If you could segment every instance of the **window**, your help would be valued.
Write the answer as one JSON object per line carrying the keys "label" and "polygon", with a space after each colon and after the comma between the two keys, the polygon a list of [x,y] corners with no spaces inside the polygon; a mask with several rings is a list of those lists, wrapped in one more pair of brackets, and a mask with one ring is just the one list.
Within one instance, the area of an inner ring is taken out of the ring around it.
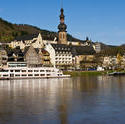
{"label": "window", "polygon": [[39,72],[39,70],[34,70],[34,72]]}
{"label": "window", "polygon": [[46,72],[51,72],[51,70],[46,70]]}
{"label": "window", "polygon": [[34,76],[32,74],[28,74],[28,76]]}
{"label": "window", "polygon": [[39,74],[35,74],[35,76],[39,76]]}
{"label": "window", "polygon": [[8,77],[8,75],[3,75],[3,77]]}
{"label": "window", "polygon": [[44,70],[40,70],[40,72],[44,72]]}
{"label": "window", "polygon": [[20,75],[15,75],[16,77],[20,77]]}
{"label": "window", "polygon": [[13,72],[13,70],[10,70],[10,72]]}
{"label": "window", "polygon": [[32,70],[28,70],[28,72],[32,72]]}
{"label": "window", "polygon": [[45,74],[41,74],[40,76],[45,76]]}
{"label": "window", "polygon": [[24,74],[23,73],[22,77],[26,77],[28,75]]}
{"label": "window", "polygon": [[22,70],[22,72],[26,72],[26,70]]}
{"label": "window", "polygon": [[4,70],[4,72],[8,72],[10,70]]}
{"label": "window", "polygon": [[47,76],[50,76],[50,74],[47,74]]}
{"label": "window", "polygon": [[65,38],[65,34],[63,34],[63,40]]}
{"label": "window", "polygon": [[20,70],[15,70],[15,72],[20,72]]}

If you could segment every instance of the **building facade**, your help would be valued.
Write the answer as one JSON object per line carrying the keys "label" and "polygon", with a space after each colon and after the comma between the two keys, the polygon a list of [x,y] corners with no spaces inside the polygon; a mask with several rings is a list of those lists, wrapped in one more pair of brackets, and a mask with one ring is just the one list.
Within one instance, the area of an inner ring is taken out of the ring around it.
{"label": "building facade", "polygon": [[50,61],[50,56],[49,52],[44,49],[40,49],[39,51],[39,55],[42,66],[47,66],[48,67],[52,66],[52,65]]}
{"label": "building facade", "polygon": [[32,45],[31,46],[26,48],[24,54],[24,59],[27,63],[27,65],[33,67],[37,66],[41,64],[40,58],[38,54],[38,50],[37,52]]}
{"label": "building facade", "polygon": [[61,69],[70,68],[71,68],[73,64],[72,61],[73,57],[72,54],[71,49],[68,45],[62,44],[49,44],[47,45],[46,46],[46,50],[50,53],[50,57],[52,65],[57,67]]}
{"label": "building facade", "polygon": [[6,50],[2,49],[0,49],[0,66],[2,67],[7,65],[8,58]]}

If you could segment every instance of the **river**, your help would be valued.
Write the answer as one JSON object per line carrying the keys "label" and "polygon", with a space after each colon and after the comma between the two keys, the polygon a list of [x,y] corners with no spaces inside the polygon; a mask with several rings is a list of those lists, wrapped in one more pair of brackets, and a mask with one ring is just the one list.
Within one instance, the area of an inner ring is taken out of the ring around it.
{"label": "river", "polygon": [[18,80],[4,81],[0,81],[0,124],[125,124],[125,77],[95,76],[86,76],[84,77],[79,77],[63,79],[36,79]]}

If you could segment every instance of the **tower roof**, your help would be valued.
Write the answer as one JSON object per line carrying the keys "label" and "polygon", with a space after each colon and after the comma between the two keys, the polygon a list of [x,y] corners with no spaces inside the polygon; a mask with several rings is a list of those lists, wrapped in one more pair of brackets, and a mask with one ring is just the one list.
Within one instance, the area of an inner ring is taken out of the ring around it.
{"label": "tower roof", "polygon": [[65,19],[64,13],[64,9],[62,7],[60,11],[61,12],[60,19],[60,24],[58,26],[59,31],[62,32],[62,31],[66,32],[67,26],[64,22],[64,17]]}
{"label": "tower roof", "polygon": [[60,11],[61,12],[60,19],[60,21],[62,17],[64,19],[65,18],[64,13],[64,9],[62,7]]}

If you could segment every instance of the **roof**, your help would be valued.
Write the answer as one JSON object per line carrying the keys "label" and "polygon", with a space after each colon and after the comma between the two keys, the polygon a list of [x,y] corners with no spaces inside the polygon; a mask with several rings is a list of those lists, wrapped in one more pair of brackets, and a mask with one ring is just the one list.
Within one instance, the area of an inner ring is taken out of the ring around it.
{"label": "roof", "polygon": [[74,56],[77,55],[92,55],[96,53],[93,47],[89,46],[72,46],[72,53]]}
{"label": "roof", "polygon": [[30,47],[31,46],[26,46],[28,47],[25,47],[23,54],[25,55],[29,49]]}
{"label": "roof", "polygon": [[36,53],[38,54],[39,52],[39,48],[35,48]]}
{"label": "roof", "polygon": [[69,45],[61,44],[51,44],[52,46],[55,50],[56,51],[61,52],[59,51],[64,52],[62,51],[66,52],[69,51],[67,52],[71,52],[71,47]]}
{"label": "roof", "polygon": [[93,47],[89,46],[72,46],[72,53],[74,56],[77,55],[91,55],[96,53]]}
{"label": "roof", "polygon": [[62,51],[67,52],[72,52],[73,56],[78,55],[91,55],[96,53],[93,47],[91,46],[75,46],[71,45],[59,44],[51,44],[52,46],[55,50],[56,51],[61,52],[59,51],[64,52]]}

